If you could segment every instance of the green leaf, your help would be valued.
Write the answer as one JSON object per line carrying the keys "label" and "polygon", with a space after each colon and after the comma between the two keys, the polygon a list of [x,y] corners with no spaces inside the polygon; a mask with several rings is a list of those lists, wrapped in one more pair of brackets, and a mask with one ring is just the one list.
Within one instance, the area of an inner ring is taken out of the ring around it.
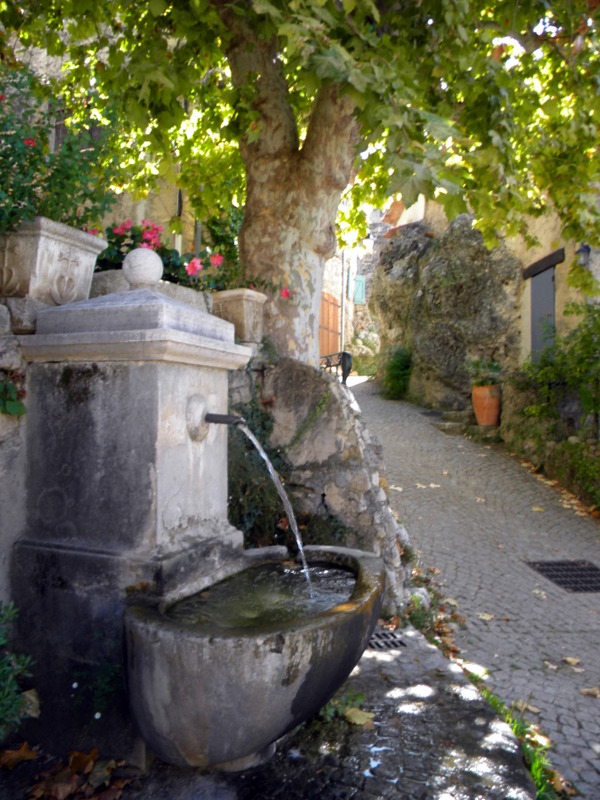
{"label": "green leaf", "polygon": [[150,12],[154,17],[158,17],[163,15],[169,6],[165,0],[149,0],[148,9],[149,7]]}

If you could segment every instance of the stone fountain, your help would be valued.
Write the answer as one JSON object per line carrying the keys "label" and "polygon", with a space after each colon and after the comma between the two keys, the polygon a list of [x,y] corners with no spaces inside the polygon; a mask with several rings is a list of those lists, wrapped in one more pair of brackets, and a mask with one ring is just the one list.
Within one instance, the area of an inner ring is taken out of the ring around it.
{"label": "stone fountain", "polygon": [[[169,609],[177,601],[204,590],[258,562],[289,558],[280,547],[244,552],[242,534],[227,522],[227,428],[206,422],[206,415],[227,412],[228,371],[247,364],[252,351],[234,343],[234,325],[166,296],[160,290],[158,268],[153,275],[137,262],[134,269],[123,268],[132,289],[40,312],[35,336],[21,337],[23,355],[30,363],[28,383],[28,516],[26,528],[14,549],[12,563],[13,598],[20,609],[19,630],[22,647],[36,659],[35,683],[42,697],[41,727],[51,741],[81,746],[81,715],[76,713],[76,701],[86,684],[92,699],[104,688],[104,710],[87,714],[91,740],[121,751],[139,735],[153,753],[173,764],[242,769],[270,755],[276,740],[319,709],[349,674],[366,646],[380,610],[384,578],[383,563],[373,555],[340,548],[309,548],[308,562],[341,566],[355,575],[356,582],[343,602],[304,618],[262,628],[209,630],[170,618]],[[147,250],[141,260],[156,256]]]}

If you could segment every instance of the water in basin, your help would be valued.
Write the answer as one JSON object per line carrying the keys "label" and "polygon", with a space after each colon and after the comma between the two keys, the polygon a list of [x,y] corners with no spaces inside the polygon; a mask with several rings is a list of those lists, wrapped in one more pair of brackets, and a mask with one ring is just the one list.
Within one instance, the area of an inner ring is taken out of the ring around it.
{"label": "water in basin", "polygon": [[348,600],[353,592],[356,579],[353,571],[330,566],[314,565],[309,567],[311,586],[307,582],[303,569],[295,564],[278,562],[253,566],[178,602],[166,609],[165,614],[172,619],[211,633],[243,629],[250,631],[259,628],[266,631],[289,622],[316,615]]}

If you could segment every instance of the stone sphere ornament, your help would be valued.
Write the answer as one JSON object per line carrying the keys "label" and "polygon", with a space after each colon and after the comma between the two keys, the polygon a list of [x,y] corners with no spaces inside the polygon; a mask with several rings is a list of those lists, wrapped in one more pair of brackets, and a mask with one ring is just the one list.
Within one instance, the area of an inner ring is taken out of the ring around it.
{"label": "stone sphere ornament", "polygon": [[124,276],[129,283],[132,289],[145,286],[156,284],[160,281],[163,273],[163,262],[159,255],[153,250],[149,248],[136,248],[128,253],[125,257],[123,262],[122,269]]}

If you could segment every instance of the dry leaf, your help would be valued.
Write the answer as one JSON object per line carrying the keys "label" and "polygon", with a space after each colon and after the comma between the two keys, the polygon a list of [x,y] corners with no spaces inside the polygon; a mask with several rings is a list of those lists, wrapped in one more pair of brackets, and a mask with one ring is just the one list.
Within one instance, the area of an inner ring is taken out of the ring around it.
{"label": "dry leaf", "polygon": [[22,713],[23,717],[35,718],[39,718],[40,714],[40,702],[38,694],[34,688],[21,693],[22,707]]}
{"label": "dry leaf", "polygon": [[6,767],[7,769],[11,770],[24,761],[34,760],[38,758],[38,753],[29,748],[26,740],[21,746],[21,747],[15,750],[4,750],[0,756],[0,766]]}
{"label": "dry leaf", "polygon": [[544,508],[540,506],[535,505],[531,507],[531,511],[543,513],[545,510]]}
{"label": "dry leaf", "polygon": [[570,666],[574,667],[578,666],[580,662],[580,659],[575,657],[565,657],[561,660]]}
{"label": "dry leaf", "polygon": [[83,753],[84,752],[72,751],[69,755],[69,767],[73,773],[79,773],[88,774],[92,769],[99,755],[98,750],[94,747],[89,754]]}
{"label": "dry leaf", "polygon": [[478,613],[477,616],[478,618],[484,621],[490,621],[494,619],[494,615],[489,613],[483,612],[482,613]]}
{"label": "dry leaf", "polygon": [[557,665],[552,662],[548,660],[544,660],[544,665],[549,669],[553,670],[557,670],[558,669],[558,665]]}
{"label": "dry leaf", "polygon": [[452,607],[458,607],[459,603],[456,599],[452,597],[447,597],[449,598],[443,598],[442,603],[446,604]]}
{"label": "dry leaf", "polygon": [[530,704],[525,701],[515,701],[514,706],[518,711],[522,713],[525,711],[529,711],[532,713],[538,714],[540,711],[540,709]]}
{"label": "dry leaf", "polygon": [[367,712],[355,707],[351,707],[344,712],[345,717],[351,724],[362,726],[369,722],[374,718],[375,714],[371,712]]}
{"label": "dry leaf", "polygon": [[589,688],[585,688],[581,690],[581,694],[585,696],[600,698],[600,687],[591,687]]}

